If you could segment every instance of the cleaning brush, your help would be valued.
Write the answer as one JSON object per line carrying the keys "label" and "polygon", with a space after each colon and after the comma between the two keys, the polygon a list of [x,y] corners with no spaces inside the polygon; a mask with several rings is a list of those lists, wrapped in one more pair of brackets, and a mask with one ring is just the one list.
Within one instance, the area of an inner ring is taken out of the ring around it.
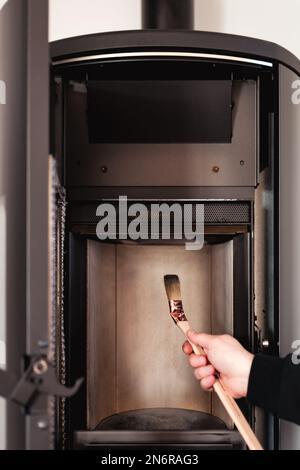
{"label": "cleaning brush", "polygon": [[[225,390],[220,379],[217,379],[213,387],[214,390],[237,428],[245,441],[250,450],[263,450],[261,445],[243,414],[235,401]],[[191,328],[184,312],[181,292],[180,281],[178,275],[166,275],[164,278],[165,287],[169,303],[170,310],[170,314],[173,320],[187,338],[187,333]],[[200,346],[193,344],[189,341],[195,354],[198,355],[205,355],[204,351]]]}

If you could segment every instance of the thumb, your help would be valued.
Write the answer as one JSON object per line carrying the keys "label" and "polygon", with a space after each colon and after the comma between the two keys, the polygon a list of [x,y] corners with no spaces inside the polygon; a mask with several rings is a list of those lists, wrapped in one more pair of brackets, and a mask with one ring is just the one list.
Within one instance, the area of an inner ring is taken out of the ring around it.
{"label": "thumb", "polygon": [[210,348],[211,341],[213,337],[212,335],[201,333],[197,333],[192,330],[189,330],[187,333],[187,337],[189,341],[194,344],[199,345],[207,350]]}

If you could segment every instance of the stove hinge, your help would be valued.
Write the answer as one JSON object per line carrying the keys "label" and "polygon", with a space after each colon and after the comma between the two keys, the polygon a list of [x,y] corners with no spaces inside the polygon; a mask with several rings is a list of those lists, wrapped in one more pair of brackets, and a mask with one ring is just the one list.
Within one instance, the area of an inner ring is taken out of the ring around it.
{"label": "stove hinge", "polygon": [[61,397],[70,397],[76,394],[84,379],[78,379],[73,387],[68,388],[58,382],[54,365],[50,363],[46,356],[40,355],[26,358],[28,365],[23,374],[20,378],[4,370],[0,370],[0,396],[8,400],[15,402],[23,408],[26,414],[31,414],[31,407],[40,395],[45,395]]}

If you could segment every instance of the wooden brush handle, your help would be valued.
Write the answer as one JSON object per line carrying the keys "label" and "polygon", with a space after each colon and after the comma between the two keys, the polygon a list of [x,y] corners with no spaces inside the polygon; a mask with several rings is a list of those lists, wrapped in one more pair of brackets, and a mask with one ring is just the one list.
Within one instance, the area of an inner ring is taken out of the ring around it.
{"label": "wooden brush handle", "polygon": [[[222,384],[221,380],[217,379],[213,387],[214,390],[218,396],[224,407],[245,441],[247,445],[250,450],[263,450],[262,446],[258,440],[249,424],[236,402],[227,392],[224,388]],[[188,331],[191,329],[187,321],[181,322],[176,323],[186,337]],[[192,343],[188,340],[192,347],[195,354],[198,355],[205,355],[204,350],[199,346]]]}

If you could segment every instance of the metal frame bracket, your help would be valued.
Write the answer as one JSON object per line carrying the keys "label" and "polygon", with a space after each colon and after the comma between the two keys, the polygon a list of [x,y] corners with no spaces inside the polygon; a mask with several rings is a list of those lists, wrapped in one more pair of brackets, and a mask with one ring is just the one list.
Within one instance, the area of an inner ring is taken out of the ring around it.
{"label": "metal frame bracket", "polygon": [[30,414],[30,408],[36,399],[40,394],[61,397],[71,397],[76,394],[82,384],[83,379],[78,379],[73,387],[68,388],[58,382],[54,365],[48,361],[47,357],[42,355],[31,358],[28,367],[19,380],[15,375],[3,370],[0,370],[0,396],[6,399],[14,402],[26,409],[27,414]]}

